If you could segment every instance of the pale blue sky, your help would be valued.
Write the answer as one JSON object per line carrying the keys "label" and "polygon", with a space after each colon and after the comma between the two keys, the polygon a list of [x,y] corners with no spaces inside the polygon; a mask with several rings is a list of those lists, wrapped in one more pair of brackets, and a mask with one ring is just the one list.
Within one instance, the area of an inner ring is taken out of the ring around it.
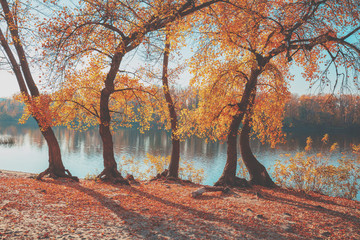
{"label": "pale blue sky", "polygon": [[5,70],[0,70],[0,98],[6,98],[10,97],[14,94],[18,92],[19,92],[19,87],[18,87],[16,79],[14,75]]}

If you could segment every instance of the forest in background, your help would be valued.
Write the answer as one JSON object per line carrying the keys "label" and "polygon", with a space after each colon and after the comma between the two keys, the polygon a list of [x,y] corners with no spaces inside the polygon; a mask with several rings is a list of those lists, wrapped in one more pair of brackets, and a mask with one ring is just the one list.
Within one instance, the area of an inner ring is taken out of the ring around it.
{"label": "forest in background", "polygon": [[13,123],[17,123],[19,119],[20,119],[23,113],[24,109],[24,104],[12,99],[0,98],[0,122]]}
{"label": "forest in background", "polygon": [[286,132],[291,131],[297,131],[299,130],[303,131],[308,129],[310,131],[315,130],[328,132],[338,130],[360,130],[360,95],[342,95],[338,97],[328,94],[330,95],[305,95],[299,96],[295,95],[291,95],[290,100],[285,104],[284,121],[284,129]]}
{"label": "forest in background", "polygon": [[[283,125],[283,129],[285,132],[310,131],[318,130],[317,131],[329,132],[339,130],[360,131],[360,95],[342,95],[338,97],[329,94],[323,95],[300,95],[292,94],[285,106]],[[0,98],[0,122],[2,123],[17,124],[23,113],[24,109],[24,104],[12,99]],[[35,120],[31,119],[25,124],[36,124]],[[153,126],[157,124],[154,122]]]}

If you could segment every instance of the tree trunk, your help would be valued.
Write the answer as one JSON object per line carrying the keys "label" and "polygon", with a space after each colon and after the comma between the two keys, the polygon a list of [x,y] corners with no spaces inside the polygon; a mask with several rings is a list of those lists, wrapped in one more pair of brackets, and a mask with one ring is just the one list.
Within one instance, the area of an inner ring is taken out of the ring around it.
{"label": "tree trunk", "polygon": [[[31,73],[23,47],[22,47],[16,24],[13,18],[13,16],[9,8],[7,1],[1,0],[1,5],[5,14],[5,18],[8,26],[13,26],[9,28],[14,44],[18,57],[20,61],[21,68],[20,68],[12,51],[6,39],[1,30],[0,31],[0,36],[1,44],[8,58],[12,68],[17,80],[21,93],[25,95],[27,99],[25,101],[26,104],[30,104],[31,97],[38,97],[40,94],[36,85],[32,77]],[[62,162],[60,148],[57,140],[54,134],[52,129],[48,127],[43,131],[39,120],[34,116],[45,139],[47,143],[49,152],[49,167],[43,172],[38,175],[36,179],[40,179],[44,176],[48,174],[53,178],[62,177],[70,178],[74,180],[78,181],[78,177],[73,177],[68,170],[65,169]],[[31,96],[29,94],[27,88],[29,88]]]}
{"label": "tree trunk", "polygon": [[[46,130],[41,130],[42,135],[43,135],[45,139],[48,146],[49,158],[49,167],[44,171],[37,176],[38,181],[39,180],[46,175],[48,175],[53,178],[63,177],[64,178],[70,178],[76,181],[80,180],[76,177],[71,175],[71,173],[66,169],[65,168],[62,161],[60,147],[53,131],[49,126]],[[40,129],[42,128],[41,127],[39,123],[38,122]]]}
{"label": "tree trunk", "polygon": [[111,131],[109,126],[102,123],[101,123],[99,127],[99,132],[102,140],[103,146],[103,152],[104,170],[99,174],[98,178],[105,181],[109,181],[115,183],[119,183],[128,185],[129,184],[127,180],[123,178],[121,174],[117,169],[117,162],[116,164],[113,148],[113,143]]}
{"label": "tree trunk", "polygon": [[176,134],[178,121],[177,123],[177,115],[172,97],[170,93],[168,82],[168,66],[170,50],[170,42],[167,34],[166,36],[164,52],[163,69],[162,78],[163,86],[163,90],[165,98],[168,108],[170,116],[171,127],[172,135],[171,133],[172,141],[172,149],[171,158],[168,171],[167,178],[173,178],[177,179],[179,171],[180,151],[180,140]]}
{"label": "tree trunk", "polygon": [[259,185],[267,187],[274,187],[276,186],[274,182],[273,182],[266,169],[256,158],[253,154],[251,149],[250,146],[250,137],[249,139],[251,127],[250,126],[250,121],[249,117],[247,117],[241,131],[240,136],[240,147],[241,151],[242,159],[250,175],[250,181],[252,184]]}
{"label": "tree trunk", "polygon": [[266,169],[256,158],[253,154],[250,145],[250,133],[251,129],[250,125],[253,112],[253,105],[254,107],[257,91],[257,86],[253,84],[249,100],[249,104],[245,119],[240,135],[240,148],[242,159],[249,173],[250,177],[250,183],[267,187],[274,187],[276,186],[270,177]]}
{"label": "tree trunk", "polygon": [[172,139],[172,148],[171,159],[169,165],[169,169],[167,177],[172,178],[178,178],[179,169],[180,153],[180,140],[176,139]]}
{"label": "tree trunk", "polygon": [[100,134],[103,146],[103,153],[104,169],[98,176],[98,178],[105,181],[109,181],[114,183],[129,184],[127,180],[123,178],[121,174],[117,169],[117,162],[116,164],[113,148],[113,143],[112,134],[110,128],[111,119],[109,107],[109,100],[111,95],[114,91],[114,81],[122,59],[122,56],[120,52],[113,55],[113,57],[110,69],[105,80],[105,86],[103,90],[102,88],[100,99],[100,117],[99,134]]}
{"label": "tree trunk", "polygon": [[99,174],[98,178],[105,181],[109,181],[115,183],[119,183],[128,184],[128,181],[123,178],[120,173],[117,169],[117,162],[116,164],[113,148],[113,143],[112,134],[110,128],[110,113],[108,105],[110,96],[109,90],[108,92],[106,88],[101,91],[100,108],[100,115],[102,120],[99,127],[99,131],[103,145],[103,152],[104,170]]}
{"label": "tree trunk", "polygon": [[42,133],[46,141],[49,148],[49,159],[52,159],[49,163],[49,168],[53,169],[54,173],[60,175],[65,171],[65,169],[62,161],[61,158],[60,148],[57,140],[52,129],[50,128],[49,128],[43,131],[42,132]]}
{"label": "tree trunk", "polygon": [[233,119],[231,123],[227,140],[227,160],[222,174],[218,181],[215,184],[215,186],[240,186],[244,187],[248,186],[246,180],[236,177],[237,161],[237,142],[238,130],[242,120],[243,116],[243,114],[239,114],[239,115],[233,117]]}
{"label": "tree trunk", "polygon": [[238,130],[244,116],[248,110],[251,100],[252,94],[255,89],[256,92],[257,77],[261,74],[261,69],[257,68],[253,68],[250,73],[250,77],[247,81],[240,103],[238,103],[238,113],[234,116],[230,126],[227,141],[227,161],[223,172],[219,180],[215,184],[215,186],[227,186],[225,185],[234,186],[248,186],[246,180],[236,177],[237,159],[237,142]]}

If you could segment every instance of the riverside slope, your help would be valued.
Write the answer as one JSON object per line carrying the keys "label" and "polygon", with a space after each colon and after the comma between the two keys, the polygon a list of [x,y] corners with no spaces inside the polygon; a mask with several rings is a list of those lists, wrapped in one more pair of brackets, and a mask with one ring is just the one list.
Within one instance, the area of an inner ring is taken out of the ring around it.
{"label": "riverside slope", "polygon": [[141,182],[131,186],[120,186],[87,180],[82,180],[78,183],[62,179],[55,180],[46,178],[41,182],[31,178],[32,174],[0,170],[0,239],[360,239],[360,202],[345,199],[330,197],[315,193],[307,193],[284,189],[268,189],[260,187],[254,187],[250,189],[233,189],[228,193],[216,192],[204,194],[196,198],[191,198],[191,192],[203,186],[184,182],[180,183],[161,180]]}

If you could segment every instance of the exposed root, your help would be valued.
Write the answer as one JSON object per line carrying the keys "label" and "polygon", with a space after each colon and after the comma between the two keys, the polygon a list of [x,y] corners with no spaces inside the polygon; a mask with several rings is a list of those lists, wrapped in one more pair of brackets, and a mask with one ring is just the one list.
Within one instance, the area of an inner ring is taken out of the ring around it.
{"label": "exposed root", "polygon": [[278,187],[273,181],[264,167],[262,167],[262,171],[260,173],[256,174],[250,174],[250,184],[255,185],[257,185],[269,188],[274,188]]}
{"label": "exposed root", "polygon": [[251,185],[257,185],[269,188],[277,188],[280,186],[276,185],[270,178],[270,181],[257,181],[256,179],[252,179],[249,181]]}
{"label": "exposed root", "polygon": [[180,178],[173,177],[168,175],[169,173],[169,172],[166,168],[162,173],[158,173],[155,177],[150,180],[151,181],[161,181],[167,183],[177,183],[182,185],[187,184],[196,184],[188,180],[184,180]]}
{"label": "exposed root", "polygon": [[230,188],[226,187],[218,187],[208,186],[204,186],[201,188],[197,189],[197,190],[192,192],[191,194],[193,198],[195,198],[202,195],[203,193],[208,192],[216,192],[220,191],[224,193],[228,193],[230,192]]}
{"label": "exposed root", "polygon": [[39,180],[40,180],[44,177],[47,176],[54,179],[60,178],[64,178],[73,180],[74,181],[79,182],[79,181],[78,177],[74,176],[72,176],[69,170],[65,169],[64,170],[64,171],[55,170],[55,169],[49,167],[44,171],[37,175],[36,179]]}
{"label": "exposed root", "polygon": [[170,176],[169,177],[169,173],[168,169],[165,169],[162,173],[158,173],[155,177],[150,180],[150,181],[159,180],[166,180],[177,181],[181,180],[181,179]]}
{"label": "exposed root", "polygon": [[125,179],[131,184],[135,185],[139,185],[140,183],[135,179],[133,175],[128,174]]}
{"label": "exposed root", "polygon": [[121,176],[121,174],[117,169],[111,168],[106,168],[96,177],[103,181],[108,182],[110,182],[114,184],[129,185],[130,185],[129,181]]}
{"label": "exposed root", "polygon": [[223,176],[213,185],[215,186],[232,187],[238,187],[247,188],[251,187],[251,186],[246,179],[237,177],[229,178],[227,178]]}
{"label": "exposed root", "polygon": [[168,175],[168,169],[165,169],[162,173],[158,173],[155,177],[150,180],[151,181],[162,179],[166,179]]}

